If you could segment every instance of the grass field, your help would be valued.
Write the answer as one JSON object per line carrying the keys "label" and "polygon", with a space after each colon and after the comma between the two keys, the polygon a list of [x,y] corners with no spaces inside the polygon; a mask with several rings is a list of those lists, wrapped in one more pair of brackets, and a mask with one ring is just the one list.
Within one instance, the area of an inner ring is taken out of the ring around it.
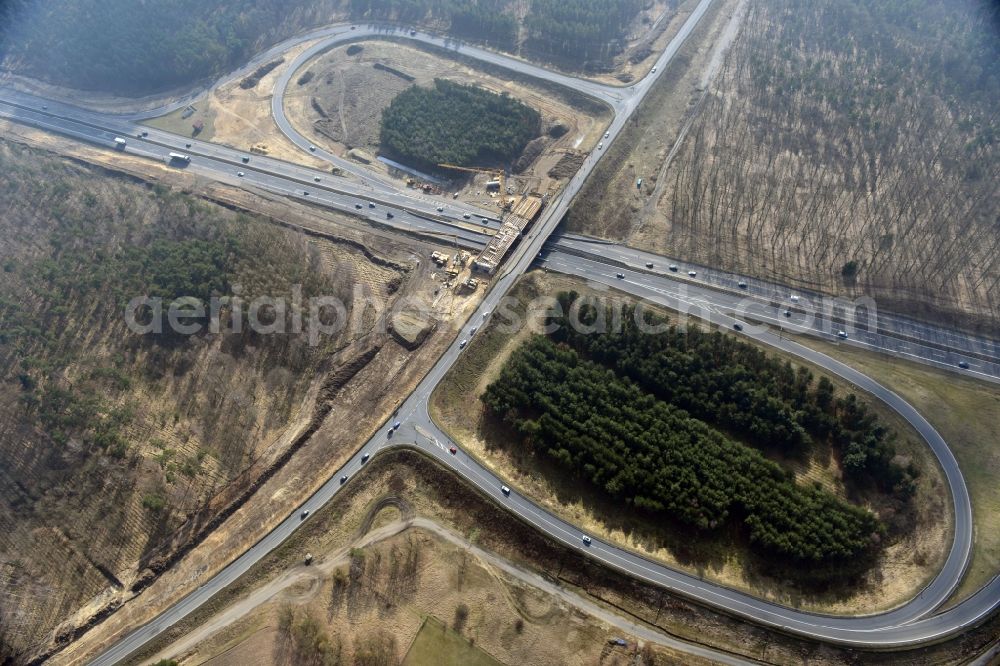
{"label": "grass field", "polygon": [[449,629],[443,622],[432,616],[428,616],[402,662],[402,666],[502,666],[502,663],[471,643],[468,639]]}
{"label": "grass field", "polygon": [[1000,475],[1000,386],[979,381],[950,372],[846,346],[833,345],[810,338],[802,338],[800,342],[863,371],[910,402],[940,433],[954,453],[964,474],[972,502],[975,529],[972,560],[965,579],[951,601],[956,602],[969,596],[1000,572],[1000,485],[996,482]]}

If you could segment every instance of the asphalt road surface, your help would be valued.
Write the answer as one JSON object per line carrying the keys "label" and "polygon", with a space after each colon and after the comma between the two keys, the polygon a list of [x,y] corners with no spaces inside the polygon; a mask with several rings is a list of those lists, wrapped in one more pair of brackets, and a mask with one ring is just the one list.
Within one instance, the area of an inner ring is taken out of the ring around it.
{"label": "asphalt road surface", "polygon": [[[933,613],[957,586],[968,563],[972,533],[971,513],[966,486],[953,456],[938,433],[905,401],[859,372],[774,333],[771,327],[746,326],[743,334],[806,359],[859,385],[899,412],[921,433],[943,466],[954,501],[956,526],[954,542],[942,571],[915,599],[890,612],[864,617],[836,617],[807,613],[764,601],[671,569],[594,538],[587,546],[579,529],[543,510],[515,490],[507,497],[499,491],[504,482],[462,452],[448,453],[452,444],[427,415],[429,395],[463,351],[461,340],[473,340],[470,327],[483,325],[514,283],[534,261],[617,288],[668,307],[690,307],[725,325],[734,310],[729,276],[715,274],[694,292],[682,276],[658,275],[657,264],[668,260],[607,244],[596,253],[587,239],[563,237],[542,249],[603,153],[595,150],[559,196],[550,202],[527,238],[518,245],[472,319],[398,411],[403,426],[390,435],[387,424],[314,495],[271,532],[196,591],[146,625],[135,630],[95,660],[96,664],[117,663],[211,598],[285,540],[301,523],[301,510],[317,511],[339,491],[341,475],[354,476],[371,456],[392,446],[414,446],[456,471],[490,497],[551,538],[633,576],[743,617],[801,635],[849,645],[887,647],[927,642],[977,623],[1000,604],[1000,576],[965,602],[943,613]],[[464,216],[463,207],[456,206],[444,214],[428,214],[432,201],[397,192],[389,183],[366,177],[364,185],[272,159],[253,155],[249,164],[242,164],[242,152],[137,126],[134,118],[117,118],[50,101],[45,101],[7,89],[0,89],[0,115],[86,141],[112,146],[114,136],[126,135],[129,153],[162,160],[170,150],[193,155],[187,168],[229,182],[270,190],[362,216],[405,231],[449,235],[473,248],[487,236]],[[433,36],[397,31],[392,36],[429,42],[490,63],[581,90],[607,102],[616,112],[604,145],[611,143],[712,2],[702,0],[656,63],[658,72],[625,89],[577,80],[508,57]],[[988,358],[973,370],[996,377],[996,343],[934,330],[945,342]],[[341,26],[323,33],[325,47],[379,31]],[[761,282],[746,291],[763,303],[773,303],[782,287]],[[917,338],[928,330],[911,330],[901,317],[900,330],[886,339]],[[773,322],[776,314],[763,306],[753,319]],[[850,342],[875,345],[886,343],[881,337]],[[400,213],[391,219],[383,217],[385,206]],[[948,366],[955,358],[946,357],[936,363]],[[922,346],[937,350],[937,339]],[[495,228],[495,221],[487,220],[486,231]],[[622,269],[636,261],[642,266]],[[253,60],[263,63],[266,53]]]}
{"label": "asphalt road surface", "polygon": [[[38,98],[0,88],[0,116],[28,125],[113,149],[115,136],[127,139],[124,153],[157,160],[219,181],[250,188],[254,187],[359,216],[400,231],[454,239],[464,247],[480,250],[500,225],[487,211],[480,211],[466,219],[461,209],[424,198],[412,193],[374,187],[325,172],[258,155],[251,155],[248,164],[241,161],[248,153],[219,145],[180,137],[166,132],[103,116],[93,118],[92,114],[52,102],[44,112]],[[190,163],[167,162],[169,152],[179,152],[191,157]],[[440,213],[435,209],[439,206],[446,209]]]}
{"label": "asphalt road surface", "polygon": [[[492,213],[395,189],[395,184],[371,178],[349,179],[290,163],[176,135],[139,125],[135,122],[0,88],[0,116],[110,148],[116,135],[128,138],[127,154],[165,161],[169,152],[183,152],[193,157],[186,169],[223,182],[270,191],[351,214],[396,231],[431,237],[478,252],[500,225]],[[846,343],[993,381],[1000,381],[1000,342],[876,309],[877,318],[863,310],[852,320],[853,312],[835,309],[825,313],[823,306],[831,300],[819,294],[789,289],[780,284],[732,274],[592,238],[563,234],[552,237],[545,250],[580,255],[638,272],[634,279],[652,281],[672,280],[707,293],[710,288],[722,294],[703,293],[703,297],[720,306],[728,303],[734,312],[790,330],[834,337],[840,329],[849,334]],[[744,298],[732,299],[732,292],[740,293]],[[697,273],[692,279],[687,274],[690,269]]]}
{"label": "asphalt road surface", "polygon": [[[877,309],[877,304],[859,300],[860,307],[854,308],[855,302],[838,301],[817,293],[791,289],[773,282],[739,275],[595,239],[569,234],[552,237],[543,250],[547,266],[561,272],[573,273],[577,258],[583,258],[621,269],[627,280],[668,287],[683,288],[709,301],[713,305],[745,320],[764,322],[794,333],[806,333],[924,363],[990,381],[1000,381],[1000,343],[987,338],[953,330],[928,322],[922,322]],[[837,334],[842,330],[849,336],[842,340]],[[969,368],[959,367],[964,362]]]}

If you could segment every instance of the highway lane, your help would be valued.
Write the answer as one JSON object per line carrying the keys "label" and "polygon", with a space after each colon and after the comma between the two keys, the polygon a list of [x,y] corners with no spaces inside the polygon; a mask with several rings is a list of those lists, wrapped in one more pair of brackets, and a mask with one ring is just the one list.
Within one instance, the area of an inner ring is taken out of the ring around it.
{"label": "highway lane", "polygon": [[[596,540],[588,548],[581,543],[579,530],[544,512],[516,493],[502,501],[516,514],[558,540],[643,579],[762,622],[808,636],[850,644],[889,646],[923,641],[967,625],[997,606],[997,580],[970,600],[945,614],[930,615],[954,584],[955,570],[964,569],[969,531],[962,500],[961,474],[952,490],[956,498],[957,535],[945,571],[911,603],[892,612],[866,618],[833,618],[805,613],[767,603],[676,572]],[[495,499],[501,482],[462,454],[453,456],[447,453],[447,440],[426,415],[428,396],[462,351],[459,342],[461,334],[399,411],[406,424],[391,438],[383,427],[345,467],[346,474],[356,473],[367,456],[397,444],[415,445],[455,469]],[[101,656],[96,663],[113,663],[180,619],[234,579],[292,533],[299,523],[299,511],[200,589]],[[601,156],[599,151],[587,158],[583,168],[546,210],[530,235],[515,251],[505,272],[498,277],[472,321],[485,321],[498,302],[535,258]],[[621,97],[608,142],[612,142],[651,84],[649,76]],[[712,1],[703,0],[657,63],[660,73]],[[333,496],[339,488],[340,472],[303,506],[313,512]],[[804,348],[791,347],[792,342],[779,340],[790,350],[831,369],[834,362]],[[934,451],[947,458],[947,448],[941,441]],[[652,289],[649,297],[668,298]],[[928,440],[934,448],[934,433],[927,431]],[[609,272],[606,263],[594,271]],[[901,403],[894,406],[905,411],[908,405]],[[892,402],[893,394],[879,396]],[[919,423],[920,415],[911,414]]]}
{"label": "highway lane", "polygon": [[[826,297],[761,280],[743,277],[615,244],[561,234],[549,241],[543,252],[547,266],[569,274],[575,269],[577,260],[597,262],[614,269],[624,269],[628,279],[695,294],[719,310],[738,315],[744,321],[760,321],[794,333],[805,333],[930,365],[992,382],[1000,382],[1000,354],[995,341],[946,329],[930,323],[912,322],[892,313],[877,311],[877,328],[866,323],[864,310],[858,314],[859,321],[854,325],[844,323],[825,308]],[[836,333],[842,330],[849,334],[847,340],[840,339]],[[798,299],[795,303],[789,299],[793,294]],[[960,368],[959,363],[967,364],[968,368]]]}
{"label": "highway lane", "polygon": [[[247,152],[179,136],[56,103],[45,111],[46,101],[32,96],[0,89],[0,115],[103,146],[112,146],[114,136],[125,136],[129,141],[127,152],[162,160],[171,149],[193,155],[191,170],[234,185],[237,172],[245,173],[241,183],[306,200],[305,191],[310,191],[311,202],[353,214],[392,229],[424,234],[474,250],[482,248],[499,224],[495,218],[483,219],[483,211],[462,219],[460,209],[446,202],[444,214],[435,210],[442,203],[383,186],[375,186],[268,157],[250,156],[250,163],[241,163]],[[545,246],[570,253],[581,253],[604,262],[643,270],[646,279],[671,278],[698,287],[706,285],[752,297],[757,304],[716,294],[704,294],[718,305],[725,304],[758,318],[796,331],[811,328],[831,334],[845,327],[852,343],[874,350],[994,381],[1000,380],[1000,342],[928,323],[915,321],[890,312],[878,311],[878,330],[868,330],[864,322],[844,327],[808,304],[822,304],[824,296],[758,279],[748,278],[600,240],[569,234],[559,234]],[[696,270],[697,277],[688,279],[687,270]],[[677,272],[668,271],[669,264],[678,266]],[[793,294],[801,300],[796,304],[789,299]],[[968,364],[968,369],[959,370],[958,363]],[[135,136],[143,131],[149,135],[142,139]],[[780,321],[786,309],[792,314]],[[375,209],[368,208],[371,202],[379,202]],[[393,212],[395,218],[387,219],[386,212]],[[737,288],[742,279],[747,288]]]}
{"label": "highway lane", "polygon": [[[627,267],[636,268],[651,276],[664,276],[688,281],[687,271],[694,270],[698,275],[690,282],[712,286],[751,297],[762,304],[777,306],[772,310],[792,309],[798,316],[804,311],[813,312],[823,318],[824,304],[834,300],[823,294],[801,289],[794,289],[771,281],[743,276],[601,240],[573,234],[560,234],[550,242],[549,246],[568,251],[576,251]],[[915,320],[892,312],[878,309],[876,304],[878,331],[866,321],[867,314],[862,310],[857,313],[854,324],[846,327],[853,340],[856,332],[869,346],[876,346],[887,337],[898,338],[901,342],[910,341],[925,346],[951,352],[952,368],[960,361],[968,361],[975,368],[977,359],[985,362],[982,372],[996,377],[1000,358],[1000,341],[927,322]],[[832,333],[844,327],[833,325],[844,320],[841,315],[835,323],[830,316],[825,316],[826,329]],[[677,266],[677,272],[668,270],[671,265]],[[893,345],[886,344],[890,352],[896,349]],[[905,344],[897,349],[906,352]],[[792,302],[794,296],[799,302]]]}
{"label": "highway lane", "polygon": [[452,201],[429,197],[416,190],[400,189],[399,183],[380,180],[354,162],[347,162],[349,177],[339,176],[324,171],[194,138],[184,137],[118,116],[97,112],[0,86],[0,101],[10,107],[18,107],[25,112],[21,120],[27,123],[40,114],[46,117],[46,122],[58,126],[59,121],[73,122],[79,125],[88,125],[104,134],[110,133],[127,139],[130,143],[140,138],[152,143],[158,143],[175,151],[205,157],[232,164],[234,173],[239,170],[259,169],[307,183],[317,177],[329,186],[335,182],[338,189],[357,196],[378,197],[397,206],[419,211],[453,224],[466,225],[473,220],[493,229],[499,228],[497,211],[486,210]]}
{"label": "highway lane", "polygon": [[[242,163],[243,152],[212,144],[187,140],[177,136],[130,125],[100,124],[58,116],[51,111],[40,111],[23,104],[24,99],[11,104],[0,88],[0,117],[112,149],[116,135],[128,140],[124,153],[158,160],[168,165],[168,152],[181,152],[192,156],[189,164],[174,167],[238,186],[258,188],[361,217],[374,223],[401,231],[429,236],[440,242],[455,242],[464,247],[479,251],[499,226],[494,218],[450,218],[437,212],[433,202],[426,202],[398,192],[377,192],[355,182],[320,171],[265,157],[253,156],[248,164]],[[148,137],[137,136],[147,131]]]}

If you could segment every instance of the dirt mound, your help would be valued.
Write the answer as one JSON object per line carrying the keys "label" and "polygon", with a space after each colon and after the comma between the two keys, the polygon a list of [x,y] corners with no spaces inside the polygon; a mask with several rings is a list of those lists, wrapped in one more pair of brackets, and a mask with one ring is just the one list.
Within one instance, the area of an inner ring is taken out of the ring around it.
{"label": "dirt mound", "polygon": [[371,164],[374,160],[373,156],[369,153],[359,148],[353,148],[348,153],[348,157],[364,164]]}
{"label": "dirt mound", "polygon": [[581,168],[585,159],[584,154],[572,153],[567,153],[560,159],[558,163],[551,168],[548,173],[549,177],[554,178],[569,178]]}
{"label": "dirt mound", "polygon": [[412,312],[400,312],[393,316],[389,329],[395,340],[408,350],[416,350],[436,328],[437,322],[428,316]]}

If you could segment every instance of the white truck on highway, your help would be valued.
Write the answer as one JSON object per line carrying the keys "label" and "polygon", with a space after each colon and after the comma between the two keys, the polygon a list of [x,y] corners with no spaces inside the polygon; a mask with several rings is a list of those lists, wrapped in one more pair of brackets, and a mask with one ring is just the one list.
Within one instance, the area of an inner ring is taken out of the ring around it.
{"label": "white truck on highway", "polygon": [[190,163],[191,158],[187,155],[175,152],[170,152],[168,155],[168,163],[181,163],[186,164]]}
{"label": "white truck on highway", "polygon": [[126,140],[121,137],[115,137],[114,140],[115,148],[118,150],[124,150],[127,144]]}

